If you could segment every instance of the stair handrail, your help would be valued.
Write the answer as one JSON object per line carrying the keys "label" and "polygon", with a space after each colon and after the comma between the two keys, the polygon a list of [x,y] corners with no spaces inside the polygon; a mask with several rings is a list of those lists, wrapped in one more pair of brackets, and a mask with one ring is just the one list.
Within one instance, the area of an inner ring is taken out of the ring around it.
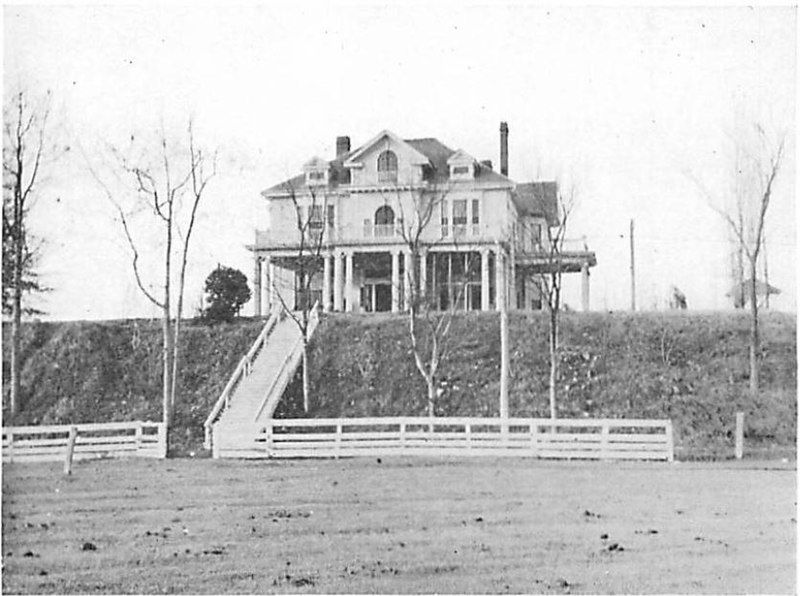
{"label": "stair handrail", "polygon": [[255,357],[276,325],[278,321],[284,314],[281,303],[275,303],[270,310],[270,314],[265,325],[246,354],[239,362],[211,411],[204,424],[204,449],[211,449],[211,428],[221,411],[229,406],[231,397],[237,384],[244,377],[250,374]]}
{"label": "stair handrail", "polygon": [[[254,420],[258,420],[268,403],[274,389],[279,383],[283,381],[288,374],[289,364],[297,355],[298,349],[302,349],[303,341],[302,333],[288,352],[281,365],[278,375],[275,376],[258,409]],[[307,328],[306,341],[311,338],[319,322],[319,301],[316,301],[310,312]]]}

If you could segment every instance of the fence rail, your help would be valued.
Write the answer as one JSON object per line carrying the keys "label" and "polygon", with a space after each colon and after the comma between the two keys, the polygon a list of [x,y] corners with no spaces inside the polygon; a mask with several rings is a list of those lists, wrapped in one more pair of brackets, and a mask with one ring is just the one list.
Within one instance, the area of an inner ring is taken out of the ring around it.
{"label": "fence rail", "polygon": [[514,418],[502,421],[498,418],[405,418],[307,419],[272,420],[268,423],[255,424],[239,433],[239,439],[220,445],[217,456],[226,457],[315,458],[385,455],[408,455],[513,456],[570,459],[622,459],[674,461],[672,424],[670,420],[612,419],[595,420],[577,419],[536,419]]}
{"label": "fence rail", "polygon": [[166,458],[166,436],[163,423],[134,421],[136,422],[78,424],[73,425],[30,426],[2,427],[2,462],[37,462],[60,461],[64,460],[71,428],[77,429],[77,436],[73,454],[74,459],[108,458],[130,456],[137,457]]}

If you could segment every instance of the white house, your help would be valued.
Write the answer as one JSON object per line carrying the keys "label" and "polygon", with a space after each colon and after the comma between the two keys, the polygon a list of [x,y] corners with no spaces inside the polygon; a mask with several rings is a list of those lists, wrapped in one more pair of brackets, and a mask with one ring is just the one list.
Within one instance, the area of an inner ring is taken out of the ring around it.
{"label": "white house", "polygon": [[[337,137],[335,158],[329,161],[315,156],[304,165],[303,173],[261,192],[267,200],[271,225],[269,230],[256,230],[254,244],[248,246],[255,259],[254,291],[256,316],[280,295],[290,307],[303,299],[318,300],[325,310],[355,312],[402,311],[409,298],[409,279],[416,279],[434,308],[496,309],[507,296],[510,308],[537,309],[542,306],[534,275],[554,265],[553,256],[545,250],[546,227],[558,226],[557,185],[554,181],[518,183],[508,177],[508,125],[500,124],[500,172],[494,170],[490,161],[478,161],[464,150],[452,150],[435,138],[402,139],[387,129],[352,151],[349,137]],[[581,272],[583,309],[589,310],[589,268],[597,264],[595,254],[583,243],[575,250],[562,250],[556,262],[563,272]],[[301,262],[306,270],[310,259],[319,265],[311,281],[310,296],[301,297],[296,281]]]}

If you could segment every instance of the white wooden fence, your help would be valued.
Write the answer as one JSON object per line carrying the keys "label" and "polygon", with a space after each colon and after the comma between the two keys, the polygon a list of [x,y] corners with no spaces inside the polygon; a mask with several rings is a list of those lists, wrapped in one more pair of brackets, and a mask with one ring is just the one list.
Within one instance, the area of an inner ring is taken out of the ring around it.
{"label": "white wooden fence", "polygon": [[166,458],[166,436],[163,423],[134,421],[130,422],[43,426],[2,427],[2,462],[43,462],[64,460],[70,431],[73,427],[77,429],[77,437],[74,449],[73,459],[109,458],[130,456],[139,457]]}
{"label": "white wooden fence", "polygon": [[674,461],[672,424],[670,420],[596,419],[531,419],[513,418],[503,422],[498,418],[404,418],[315,419],[276,419],[241,430],[240,440],[220,445],[214,457],[319,458],[388,455],[405,455],[512,456],[569,459],[617,459]]}

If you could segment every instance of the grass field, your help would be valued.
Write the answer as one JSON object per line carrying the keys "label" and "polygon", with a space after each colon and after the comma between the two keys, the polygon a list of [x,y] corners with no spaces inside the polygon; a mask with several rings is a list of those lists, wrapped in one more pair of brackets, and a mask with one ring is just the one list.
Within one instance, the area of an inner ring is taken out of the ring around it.
{"label": "grass field", "polygon": [[261,592],[628,593],[790,593],[795,592],[796,496],[796,463],[758,462],[664,464],[545,462],[535,460],[399,459],[375,460],[253,462],[197,460],[78,462],[72,477],[63,477],[57,464],[11,464],[3,467],[3,593],[224,593]]}

